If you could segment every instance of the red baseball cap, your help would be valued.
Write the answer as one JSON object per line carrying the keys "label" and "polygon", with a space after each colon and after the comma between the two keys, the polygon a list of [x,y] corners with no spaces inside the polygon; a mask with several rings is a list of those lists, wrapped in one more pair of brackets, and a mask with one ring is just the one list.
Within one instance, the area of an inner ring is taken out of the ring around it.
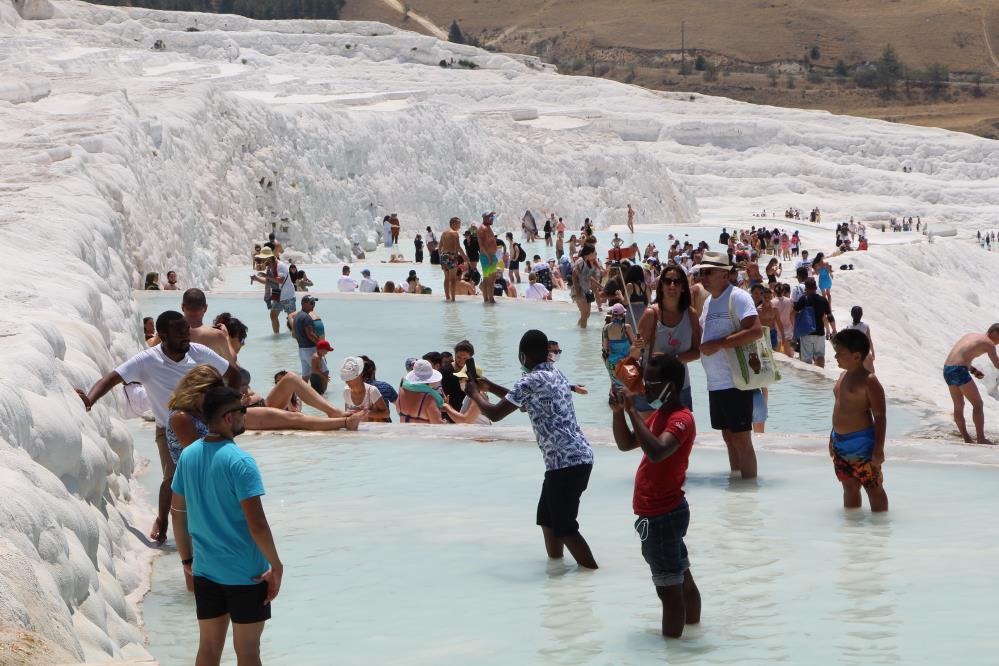
{"label": "red baseball cap", "polygon": [[334,350],[330,342],[326,340],[320,340],[316,346],[317,350],[322,351],[326,351],[328,352]]}

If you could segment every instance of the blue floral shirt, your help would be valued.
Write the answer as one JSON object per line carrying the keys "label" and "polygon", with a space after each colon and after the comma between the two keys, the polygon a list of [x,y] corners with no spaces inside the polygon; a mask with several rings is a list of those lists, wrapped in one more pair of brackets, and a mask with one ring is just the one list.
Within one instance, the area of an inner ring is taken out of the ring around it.
{"label": "blue floral shirt", "polygon": [[531,420],[539,447],[542,451],[547,471],[593,463],[593,453],[577,422],[569,383],[565,375],[552,364],[547,362],[538,365],[520,379],[506,396],[507,401],[526,410]]}

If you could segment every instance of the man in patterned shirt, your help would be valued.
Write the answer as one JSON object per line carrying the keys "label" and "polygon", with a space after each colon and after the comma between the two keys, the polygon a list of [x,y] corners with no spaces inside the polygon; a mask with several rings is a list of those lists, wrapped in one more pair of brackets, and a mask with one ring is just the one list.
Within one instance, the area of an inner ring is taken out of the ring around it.
{"label": "man in patterned shirt", "polygon": [[[474,359],[468,359],[472,364],[466,391],[485,416],[495,423],[521,408],[527,411],[546,465],[546,470],[537,512],[537,523],[542,529],[548,556],[553,559],[563,558],[563,548],[567,548],[579,566],[596,570],[597,565],[588,545],[580,533],[577,519],[580,497],[587,486],[593,462],[593,452],[577,423],[569,381],[549,360],[548,339],[540,330],[528,330],[520,341],[519,357],[524,376],[509,390],[481,377],[475,379]],[[493,405],[480,392],[480,386],[502,399]]]}

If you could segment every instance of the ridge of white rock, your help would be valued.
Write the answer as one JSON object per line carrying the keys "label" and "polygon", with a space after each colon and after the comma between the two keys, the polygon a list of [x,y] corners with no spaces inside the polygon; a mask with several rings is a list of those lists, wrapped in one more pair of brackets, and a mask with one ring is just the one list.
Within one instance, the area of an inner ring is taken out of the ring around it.
{"label": "ridge of white rock", "polygon": [[[37,662],[145,658],[135,605],[147,582],[149,552],[140,539],[150,516],[132,497],[133,453],[114,398],[106,398],[88,416],[74,393],[141,347],[131,293],[145,271],[178,270],[189,284],[208,285],[226,260],[241,261],[252,242],[275,227],[297,253],[318,262],[346,256],[352,233],[374,240],[376,218],[396,210],[410,226],[440,225],[454,213],[471,220],[487,209],[516,221],[526,208],[557,211],[572,220],[622,221],[627,202],[648,222],[694,222],[700,207],[737,212],[788,205],[869,219],[908,214],[953,227],[966,237],[971,228],[999,223],[999,153],[994,142],[963,135],[819,113],[760,107],[709,97],[653,92],[598,79],[558,76],[534,58],[494,54],[367,22],[253,21],[239,17],[162,12],[42,0],[0,0],[0,245],[5,251],[0,270],[0,508],[0,626],[12,627],[37,641]],[[888,382],[900,387],[924,378],[956,332],[978,327],[999,309],[995,290],[976,289],[971,282],[996,275],[998,257],[957,240],[899,248],[878,248],[856,261],[864,270],[837,278],[844,298],[886,292],[868,319],[914,352],[909,363],[885,361]],[[926,314],[907,320],[897,312],[921,304],[947,317],[914,334]],[[934,279],[945,271],[949,288],[972,304],[953,314],[954,301]],[[917,387],[913,393],[929,408],[940,409],[936,395]],[[889,291],[900,284],[919,291],[903,298]]]}

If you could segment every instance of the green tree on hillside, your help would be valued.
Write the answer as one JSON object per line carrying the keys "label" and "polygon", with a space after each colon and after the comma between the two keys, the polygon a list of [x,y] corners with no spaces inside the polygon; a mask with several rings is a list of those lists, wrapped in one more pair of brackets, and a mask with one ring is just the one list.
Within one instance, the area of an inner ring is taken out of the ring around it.
{"label": "green tree on hillside", "polygon": [[931,63],[926,70],[926,78],[930,86],[930,92],[933,97],[937,97],[943,90],[949,81],[949,70],[948,66],[941,63]]}
{"label": "green tree on hillside", "polygon": [[901,78],[904,66],[891,44],[887,44],[884,48],[880,57],[875,64],[875,68],[878,78],[879,83],[886,94],[893,94],[896,82]]}
{"label": "green tree on hillside", "polygon": [[453,20],[449,32],[448,41],[459,44],[465,44],[466,42],[465,38],[456,20]]}
{"label": "green tree on hillside", "polygon": [[834,69],[835,76],[844,77],[848,76],[848,69],[846,64],[844,60],[838,59]]}

